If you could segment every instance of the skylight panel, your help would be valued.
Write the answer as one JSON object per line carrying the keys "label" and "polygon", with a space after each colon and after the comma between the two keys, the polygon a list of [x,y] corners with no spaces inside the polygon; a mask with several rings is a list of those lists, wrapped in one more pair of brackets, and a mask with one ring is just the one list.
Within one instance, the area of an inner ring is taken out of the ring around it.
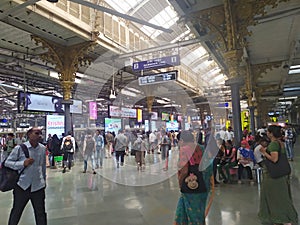
{"label": "skylight panel", "polygon": [[108,4],[117,11],[125,14],[131,9],[138,5],[140,1],[141,0],[121,0],[123,1],[117,0],[105,0],[107,4]]}
{"label": "skylight panel", "polygon": [[[162,11],[156,15],[150,20],[149,19],[149,23],[155,24],[159,26],[161,26],[168,29],[169,28],[176,23],[179,18],[177,15],[177,13],[169,6],[165,8]],[[148,29],[150,28],[147,26],[142,26],[141,29],[145,34],[149,36],[153,39],[160,35],[163,32],[152,28]]]}
{"label": "skylight panel", "polygon": [[187,35],[192,31],[188,30],[182,33],[177,37],[170,42],[171,43],[176,43],[176,42],[181,40],[187,36]]}

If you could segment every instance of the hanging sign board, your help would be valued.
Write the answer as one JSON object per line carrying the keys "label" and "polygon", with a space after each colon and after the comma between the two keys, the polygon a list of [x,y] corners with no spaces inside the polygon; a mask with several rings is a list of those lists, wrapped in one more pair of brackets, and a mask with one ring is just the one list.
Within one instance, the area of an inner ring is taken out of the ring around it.
{"label": "hanging sign board", "polygon": [[170,81],[176,80],[178,71],[169,71],[171,72],[167,72],[156,74],[140,77],[138,79],[139,85],[145,85],[161,83],[165,82]]}
{"label": "hanging sign board", "polygon": [[148,61],[133,62],[132,69],[134,71],[148,70],[155,69],[170,67],[176,66],[180,65],[180,59],[179,55],[171,55],[173,56],[168,56],[154,59],[146,60]]}

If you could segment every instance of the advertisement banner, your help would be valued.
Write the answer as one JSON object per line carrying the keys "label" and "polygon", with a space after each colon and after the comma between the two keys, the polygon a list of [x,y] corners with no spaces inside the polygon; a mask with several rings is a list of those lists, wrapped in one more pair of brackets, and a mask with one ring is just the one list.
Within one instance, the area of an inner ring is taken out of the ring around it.
{"label": "advertisement banner", "polygon": [[119,118],[105,118],[105,132],[115,132],[115,134],[118,134],[118,132],[122,127],[122,120]]}
{"label": "advertisement banner", "polygon": [[53,136],[55,133],[59,138],[62,137],[62,133],[64,133],[65,123],[65,117],[62,115],[47,115],[46,118],[46,136],[47,138],[49,133],[50,134]]}
{"label": "advertisement banner", "polygon": [[95,102],[89,102],[89,118],[93,120],[96,120],[97,118],[97,103]]}
{"label": "advertisement banner", "polygon": [[142,122],[142,109],[137,109],[137,120],[138,122]]}

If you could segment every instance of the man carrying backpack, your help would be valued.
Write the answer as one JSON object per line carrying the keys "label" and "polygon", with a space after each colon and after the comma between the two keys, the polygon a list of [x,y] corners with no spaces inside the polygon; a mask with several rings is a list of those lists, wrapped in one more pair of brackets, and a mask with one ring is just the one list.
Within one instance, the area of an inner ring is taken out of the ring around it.
{"label": "man carrying backpack", "polygon": [[16,225],[18,224],[24,209],[29,200],[31,201],[33,208],[35,217],[36,225],[47,225],[47,218],[45,210],[45,198],[46,176],[46,159],[45,146],[39,143],[40,138],[42,134],[41,130],[37,127],[32,127],[34,128],[29,129],[27,133],[28,141],[24,143],[28,150],[29,154],[29,158],[26,158],[24,150],[23,152],[20,146],[15,147],[10,154],[5,162],[5,166],[15,170],[21,171],[24,170],[21,174],[17,185],[14,189],[13,194],[13,207],[10,214],[8,225]]}
{"label": "man carrying backpack", "polygon": [[84,169],[83,173],[86,173],[87,168],[87,164],[89,157],[91,160],[93,174],[96,174],[95,169],[95,161],[94,161],[96,146],[96,142],[92,135],[92,131],[88,129],[87,134],[84,140],[83,146],[84,164]]}
{"label": "man carrying backpack", "polygon": [[74,137],[71,136],[72,133],[70,132],[69,131],[67,136],[63,138],[61,146],[61,149],[63,153],[63,171],[61,172],[65,173],[66,171],[67,165],[69,170],[71,170],[72,165],[74,156],[75,148],[76,145]]}

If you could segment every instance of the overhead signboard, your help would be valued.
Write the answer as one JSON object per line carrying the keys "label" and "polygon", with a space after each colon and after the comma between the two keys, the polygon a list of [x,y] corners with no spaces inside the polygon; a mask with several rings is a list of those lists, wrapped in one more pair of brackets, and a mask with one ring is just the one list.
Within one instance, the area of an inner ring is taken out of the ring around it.
{"label": "overhead signboard", "polygon": [[139,85],[145,85],[161,83],[171,81],[173,81],[177,79],[177,75],[178,71],[169,71],[171,72],[167,72],[156,74],[140,77],[138,79]]}
{"label": "overhead signboard", "polygon": [[179,55],[171,55],[173,56],[169,56],[153,59],[145,61],[135,62],[134,62],[132,66],[133,71],[137,71],[146,70],[156,69],[170,67],[176,66],[180,65],[180,59]]}
{"label": "overhead signboard", "polygon": [[136,109],[128,108],[123,108],[123,107],[121,108],[117,106],[109,106],[109,115],[112,117],[116,117],[133,118],[137,118],[137,111]]}

